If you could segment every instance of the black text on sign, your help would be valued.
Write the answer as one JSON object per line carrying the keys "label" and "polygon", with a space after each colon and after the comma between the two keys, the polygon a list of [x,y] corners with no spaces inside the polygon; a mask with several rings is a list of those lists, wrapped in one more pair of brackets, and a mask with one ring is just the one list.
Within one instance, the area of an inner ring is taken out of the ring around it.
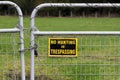
{"label": "black text on sign", "polygon": [[49,38],[49,44],[48,44],[49,46],[48,49],[49,47],[48,51],[48,55],[52,57],[77,57],[77,38]]}

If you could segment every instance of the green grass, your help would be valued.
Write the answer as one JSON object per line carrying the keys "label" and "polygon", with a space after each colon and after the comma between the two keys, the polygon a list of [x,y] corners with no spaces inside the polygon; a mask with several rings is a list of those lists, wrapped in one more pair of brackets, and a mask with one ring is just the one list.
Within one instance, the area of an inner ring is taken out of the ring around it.
{"label": "green grass", "polygon": [[119,31],[120,29],[119,24],[120,26],[120,18],[37,18],[36,21],[36,25],[34,26],[38,26],[36,27],[40,29],[38,30],[43,30],[43,31],[45,30],[50,31],[54,30],[53,31],[59,30],[57,31],[62,31],[60,30],[65,31]]}
{"label": "green grass", "polygon": [[[119,58],[115,56],[119,56],[119,48],[120,40],[119,36],[114,37],[112,36],[86,36],[87,35],[76,36],[78,39],[78,50],[79,48],[78,57],[76,58],[51,58],[47,56],[48,44],[48,38],[51,37],[64,37],[63,36],[44,36],[36,37],[35,41],[39,46],[38,50],[41,55],[40,58],[35,58],[35,75],[37,76],[44,75],[53,80],[76,80],[74,79],[81,80],[120,80],[119,76],[111,76],[109,75],[114,75],[119,73],[119,66],[117,65],[111,65],[114,64],[119,64],[118,62]],[[119,31],[120,29],[120,19],[118,18],[36,18],[35,23],[36,21],[35,26],[40,30],[45,31],[93,31]],[[14,38],[13,35],[11,38],[7,37],[6,39],[7,35],[4,36],[0,35],[0,43],[4,43],[5,44],[0,44],[0,65],[4,62],[1,61],[9,61],[5,63],[4,64],[4,69],[8,70],[4,73],[6,74],[11,70],[17,69],[16,70],[16,74],[20,74],[20,57],[21,56],[17,55],[17,59],[14,59],[15,58],[13,55],[9,54],[9,55],[1,53],[2,52],[12,52],[13,47],[12,42]],[[18,22],[17,17],[4,16],[0,16],[0,28],[11,28],[15,27]],[[29,30],[30,26],[30,19],[27,17],[24,18],[25,36],[25,48],[28,48],[30,43],[29,34],[30,34]],[[26,70],[26,76],[29,76],[30,72],[30,52],[26,50],[25,54]],[[19,44],[18,35],[17,38],[17,44],[14,44],[15,49],[18,49],[14,52],[18,53]],[[13,65],[15,61],[14,60],[18,63],[16,68],[11,65]],[[100,74],[109,74],[108,76],[104,76]],[[0,66],[0,71],[2,71],[3,68]],[[0,73],[0,80],[1,78],[2,80],[1,76],[4,75]],[[101,66],[105,64],[109,64],[106,66]],[[72,37],[70,36],[64,36],[65,37]],[[95,45],[93,46],[90,45]],[[104,45],[109,45],[107,46]],[[78,76],[75,75],[77,74]]]}
{"label": "green grass", "polygon": [[[49,31],[53,30],[54,31],[59,30],[59,31],[61,30],[72,31],[70,30],[75,31],[119,31],[120,29],[119,24],[120,26],[120,18],[90,18],[92,17],[86,18],[78,18],[80,17],[76,18],[44,18],[38,17],[40,18],[36,18],[35,21],[35,23],[36,21],[35,26],[41,30],[45,31],[45,30]],[[17,19],[19,18],[12,16],[14,17],[6,16],[0,16],[0,28],[12,28],[17,26],[15,25],[19,22],[18,21]],[[30,21],[29,17],[25,17],[24,20],[24,26],[25,28],[29,28],[30,26]]]}

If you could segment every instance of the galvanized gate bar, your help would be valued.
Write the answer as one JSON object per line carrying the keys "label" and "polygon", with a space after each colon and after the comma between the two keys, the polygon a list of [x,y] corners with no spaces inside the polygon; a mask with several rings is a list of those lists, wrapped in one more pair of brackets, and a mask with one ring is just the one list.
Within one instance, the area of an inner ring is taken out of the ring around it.
{"label": "galvanized gate bar", "polygon": [[31,15],[31,18],[35,17],[36,14],[39,9],[46,7],[120,7],[120,4],[118,3],[45,3],[43,4],[42,4],[36,7],[33,11]]}
{"label": "galvanized gate bar", "polygon": [[20,47],[21,53],[20,51],[21,55],[21,74],[22,80],[25,80],[25,68],[24,64],[25,66],[24,59],[24,51],[23,53],[24,47],[24,37],[23,24],[23,15],[21,10],[19,6],[16,4],[10,1],[0,1],[0,5],[10,5],[14,7],[15,7],[18,13],[19,19],[18,28],[6,29],[0,29],[0,33],[3,32],[19,32],[20,34],[20,45],[21,43]]}
{"label": "galvanized gate bar", "polygon": [[10,33],[8,32],[13,33],[19,32],[21,31],[17,28],[12,28],[14,29],[0,29],[0,33]]}
{"label": "galvanized gate bar", "polygon": [[[31,37],[30,35],[31,43],[31,47],[34,47],[34,35],[41,35],[56,34],[91,34],[89,35],[96,34],[120,34],[120,32],[108,32],[104,31],[106,32],[96,31],[89,31],[91,32],[88,31],[80,32],[75,31],[73,32],[74,31],[70,32],[63,31],[65,32],[61,31],[55,31],[51,32],[50,30],[50,32],[44,31],[34,31],[35,21],[34,20],[35,16],[38,11],[39,10],[46,7],[120,7],[120,4],[118,3],[43,3],[45,4],[41,4],[36,7],[32,12],[31,16],[30,31]],[[33,80],[34,80],[34,50],[35,49],[31,48],[31,70],[30,79]]]}
{"label": "galvanized gate bar", "polygon": [[58,35],[74,35],[72,34],[79,35],[120,35],[120,31],[36,31],[35,30],[34,35],[55,35],[53,34]]}

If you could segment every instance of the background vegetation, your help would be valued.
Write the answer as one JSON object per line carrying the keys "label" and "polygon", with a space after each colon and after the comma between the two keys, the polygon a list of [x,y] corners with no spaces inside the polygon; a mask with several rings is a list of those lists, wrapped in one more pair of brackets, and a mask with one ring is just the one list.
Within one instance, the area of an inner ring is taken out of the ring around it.
{"label": "background vegetation", "polygon": [[[72,17],[79,16],[96,16],[94,17],[105,16],[111,17],[113,16],[117,17],[120,16],[120,8],[116,7],[114,8],[48,8],[42,9],[40,13],[37,15],[42,16],[56,16],[54,17],[59,16],[59,17],[64,16],[74,16]],[[38,5],[44,3],[119,3],[120,1],[118,0],[10,0],[8,1],[12,1],[19,5],[22,10],[25,16],[26,15],[30,15],[33,9]],[[16,12],[13,7],[4,5],[5,6],[0,6],[0,12],[1,10],[0,14],[3,15],[8,15],[13,14],[11,15],[16,15]],[[4,1],[5,0],[0,0],[0,1]]]}

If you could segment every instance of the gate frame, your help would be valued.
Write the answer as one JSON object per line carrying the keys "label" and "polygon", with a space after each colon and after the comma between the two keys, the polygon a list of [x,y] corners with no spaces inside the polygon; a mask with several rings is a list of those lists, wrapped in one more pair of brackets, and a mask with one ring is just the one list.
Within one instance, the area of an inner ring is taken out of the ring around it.
{"label": "gate frame", "polygon": [[30,42],[31,52],[30,50],[31,56],[31,64],[30,71],[31,69],[30,74],[30,80],[34,80],[34,35],[54,35],[52,34],[59,35],[74,35],[72,34],[79,35],[120,35],[120,31],[37,31],[39,30],[35,31],[35,19],[34,21],[35,16],[38,11],[39,10],[46,7],[71,7],[69,8],[76,7],[97,7],[95,8],[100,7],[120,7],[120,3],[45,3],[43,4],[38,5],[34,10],[33,9],[30,19],[31,17],[30,26]]}
{"label": "gate frame", "polygon": [[21,79],[24,80],[25,80],[25,68],[24,55],[24,32],[23,27],[24,29],[23,22],[23,15],[21,10],[19,6],[13,2],[9,1],[0,1],[0,5],[10,5],[14,7],[14,9],[15,7],[18,13],[19,22],[18,23],[18,28],[12,28],[4,29],[0,29],[0,33],[20,33],[20,47],[21,61]]}

